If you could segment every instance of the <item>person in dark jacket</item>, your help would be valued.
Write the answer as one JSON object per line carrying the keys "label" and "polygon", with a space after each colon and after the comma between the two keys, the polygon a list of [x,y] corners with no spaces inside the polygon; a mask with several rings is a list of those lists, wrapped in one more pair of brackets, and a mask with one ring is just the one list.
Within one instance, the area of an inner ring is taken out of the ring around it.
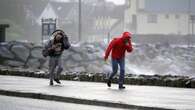
{"label": "person in dark jacket", "polygon": [[[59,84],[61,84],[60,80],[58,79],[60,79],[60,75],[63,70],[62,62],[61,57],[63,53],[64,50],[69,48],[71,46],[68,40],[68,38],[65,33],[61,30],[58,30],[54,31],[52,35],[54,36],[54,39],[50,40],[45,47],[45,50],[47,50],[47,53],[50,58],[49,61],[49,69],[50,83],[48,84],[53,85],[53,80]],[[55,71],[57,69],[56,73],[55,75]],[[47,56],[46,54],[45,56]]]}
{"label": "person in dark jacket", "polygon": [[119,89],[125,89],[125,86],[123,86],[124,81],[125,67],[125,55],[126,51],[128,52],[132,52],[133,50],[132,44],[131,42],[131,38],[132,34],[129,32],[124,32],[121,37],[117,38],[114,38],[110,43],[106,50],[104,58],[105,62],[107,60],[110,53],[112,51],[111,59],[112,61],[112,71],[113,71],[111,75],[110,73],[107,83],[108,87],[111,87],[111,81],[115,74],[117,73],[118,69],[118,65],[120,66],[120,70],[119,83],[118,81],[119,85]]}

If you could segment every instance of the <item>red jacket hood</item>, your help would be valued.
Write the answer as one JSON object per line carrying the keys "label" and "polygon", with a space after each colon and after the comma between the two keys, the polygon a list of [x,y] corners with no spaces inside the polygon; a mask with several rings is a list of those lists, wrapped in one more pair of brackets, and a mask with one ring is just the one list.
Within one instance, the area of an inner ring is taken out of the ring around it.
{"label": "red jacket hood", "polygon": [[122,38],[125,39],[131,39],[132,34],[129,32],[125,32],[122,34]]}

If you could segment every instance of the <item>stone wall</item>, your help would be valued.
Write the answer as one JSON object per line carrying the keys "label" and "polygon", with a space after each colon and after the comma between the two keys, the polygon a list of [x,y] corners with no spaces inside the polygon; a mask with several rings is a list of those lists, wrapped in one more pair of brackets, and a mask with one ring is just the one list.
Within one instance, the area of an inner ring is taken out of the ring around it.
{"label": "stone wall", "polygon": [[[111,70],[111,67],[103,61],[103,57],[104,47],[106,47],[102,44],[93,43],[93,44],[88,43],[84,43],[80,45],[73,45],[69,50],[65,50],[63,53],[62,58],[62,62],[64,66],[64,70],[66,71],[73,72],[105,72],[107,68],[108,69]],[[25,43],[13,41],[12,42],[8,42],[0,44],[0,64],[5,66],[16,67],[26,68],[39,69],[47,70],[48,68],[48,57],[46,58],[43,57],[41,52],[42,52],[43,47],[41,46],[36,45],[28,43]]]}
{"label": "stone wall", "polygon": [[[125,68],[126,66],[126,74],[137,74],[156,75],[154,74],[162,75],[166,75],[170,74],[173,75],[188,76],[195,77],[195,47],[188,47],[180,45],[171,45],[167,43],[161,44],[147,44],[133,45],[134,49],[133,53],[127,54],[126,59]],[[111,70],[110,58],[108,62],[109,63],[105,63],[103,59],[105,49],[108,44],[100,43],[83,43],[79,44],[72,44],[72,46],[69,50],[65,50],[62,56],[62,60],[64,68],[64,72],[77,72],[98,73],[110,73],[112,69]],[[41,53],[43,47],[35,44],[12,41],[13,42],[0,43],[0,65],[12,67],[30,68],[30,69],[34,70],[38,69],[46,71],[48,70],[48,58],[44,58]]]}

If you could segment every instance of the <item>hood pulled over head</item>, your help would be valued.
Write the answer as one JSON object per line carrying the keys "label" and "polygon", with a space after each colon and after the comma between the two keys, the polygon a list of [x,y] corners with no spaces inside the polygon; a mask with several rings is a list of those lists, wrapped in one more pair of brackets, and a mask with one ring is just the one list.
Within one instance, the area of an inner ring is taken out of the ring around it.
{"label": "hood pulled over head", "polygon": [[129,32],[124,32],[122,35],[122,37],[124,40],[127,39],[131,39],[132,34]]}

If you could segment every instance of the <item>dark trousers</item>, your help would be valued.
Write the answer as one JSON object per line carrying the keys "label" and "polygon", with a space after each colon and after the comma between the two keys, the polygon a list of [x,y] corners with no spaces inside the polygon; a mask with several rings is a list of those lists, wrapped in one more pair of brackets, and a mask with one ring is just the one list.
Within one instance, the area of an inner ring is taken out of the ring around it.
{"label": "dark trousers", "polygon": [[61,56],[57,56],[59,57],[50,57],[49,62],[49,71],[50,81],[53,81],[55,79],[59,79],[60,77],[60,75],[63,70],[61,58]]}

